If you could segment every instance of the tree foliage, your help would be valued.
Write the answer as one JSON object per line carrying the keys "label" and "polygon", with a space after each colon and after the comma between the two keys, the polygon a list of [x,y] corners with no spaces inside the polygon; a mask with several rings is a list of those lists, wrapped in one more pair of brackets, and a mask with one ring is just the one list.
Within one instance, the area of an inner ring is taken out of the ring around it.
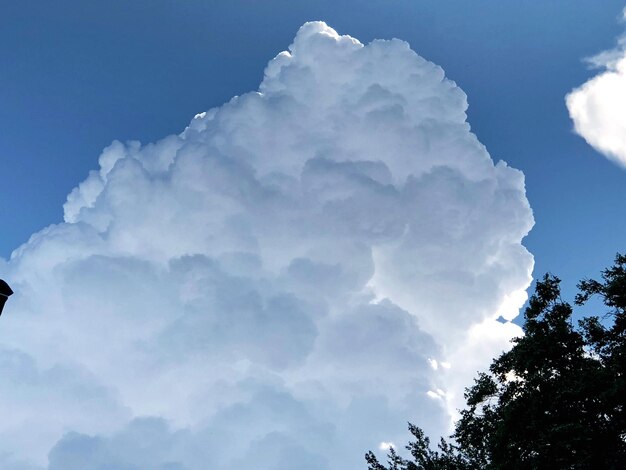
{"label": "tree foliage", "polygon": [[431,450],[429,440],[419,427],[408,425],[414,441],[406,447],[412,458],[408,461],[391,449],[386,467],[370,452],[365,456],[370,470],[551,469],[622,469],[626,459],[626,256],[618,254],[613,266],[603,271],[601,281],[587,279],[580,282],[575,304],[580,306],[596,295],[608,310],[600,317],[592,316],[579,321],[577,327],[572,324],[572,306],[561,299],[558,277],[546,275],[539,281],[524,313],[524,336],[514,339],[512,348],[493,361],[487,372],[480,373],[465,394],[466,404],[449,443],[442,439],[436,451]]}

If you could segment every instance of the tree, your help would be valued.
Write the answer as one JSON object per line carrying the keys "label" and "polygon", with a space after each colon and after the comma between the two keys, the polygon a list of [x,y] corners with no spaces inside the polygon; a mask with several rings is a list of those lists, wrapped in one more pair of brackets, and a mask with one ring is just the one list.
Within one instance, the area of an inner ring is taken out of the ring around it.
{"label": "tree", "polygon": [[487,372],[480,373],[465,394],[467,407],[462,411],[449,444],[442,439],[438,451],[430,450],[428,439],[419,428],[410,424],[409,429],[416,440],[407,447],[414,461],[401,459],[394,450],[390,455],[389,467],[380,464],[371,452],[365,456],[370,470],[551,469],[624,468],[626,456],[626,257],[618,254],[612,267],[602,272],[602,281],[582,280],[574,303],[581,306],[593,296],[598,296],[609,310],[603,318],[612,320],[608,327],[596,316],[583,319],[576,328],[572,323],[572,306],[561,299],[558,277],[547,275],[538,282],[524,314],[524,336],[514,339],[512,348],[493,361]]}
{"label": "tree", "polygon": [[370,470],[443,470],[474,469],[457,447],[441,439],[438,445],[438,451],[434,451],[430,449],[430,440],[420,428],[409,423],[409,429],[415,440],[405,447],[411,454],[413,461],[405,460],[396,453],[395,449],[391,448],[388,457],[388,467],[380,464],[372,452],[368,452],[365,457]]}

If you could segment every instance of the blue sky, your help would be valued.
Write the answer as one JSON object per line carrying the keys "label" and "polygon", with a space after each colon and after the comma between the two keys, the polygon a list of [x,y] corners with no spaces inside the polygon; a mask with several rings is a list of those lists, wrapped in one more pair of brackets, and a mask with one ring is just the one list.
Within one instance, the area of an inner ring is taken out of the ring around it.
{"label": "blue sky", "polygon": [[611,113],[612,100],[601,87],[579,89],[577,109],[566,107],[566,95],[601,72],[589,69],[582,59],[613,48],[624,30],[621,2],[595,0],[527,2],[444,0],[324,1],[174,1],[46,2],[4,2],[0,24],[0,104],[0,211],[5,221],[0,242],[0,275],[15,288],[0,327],[0,467],[10,469],[170,468],[227,470],[231,468],[336,470],[357,467],[365,450],[405,439],[405,421],[412,420],[434,435],[445,434],[470,380],[521,331],[513,321],[534,275],[552,271],[564,279],[565,295],[571,297],[580,277],[596,275],[622,248],[626,227],[623,211],[626,170],[593,149],[574,129],[601,149],[612,130],[584,122],[588,102]]}

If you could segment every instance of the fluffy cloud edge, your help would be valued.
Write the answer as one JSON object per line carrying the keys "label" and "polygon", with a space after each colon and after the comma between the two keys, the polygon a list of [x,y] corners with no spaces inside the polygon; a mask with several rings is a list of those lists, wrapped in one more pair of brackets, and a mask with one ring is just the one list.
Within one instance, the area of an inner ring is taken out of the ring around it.
{"label": "fluffy cloud edge", "polygon": [[[594,69],[600,69],[599,73],[566,95],[565,100],[567,109],[574,125],[574,131],[597,151],[621,167],[626,169],[626,35],[619,37],[615,47],[584,60]],[[622,13],[622,22],[626,22],[626,7]]]}

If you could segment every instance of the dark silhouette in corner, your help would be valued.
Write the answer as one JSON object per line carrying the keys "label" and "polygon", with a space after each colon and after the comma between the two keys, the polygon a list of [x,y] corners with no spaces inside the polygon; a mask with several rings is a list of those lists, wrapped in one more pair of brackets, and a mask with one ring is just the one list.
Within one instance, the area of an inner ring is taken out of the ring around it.
{"label": "dark silhouette in corner", "polygon": [[5,281],[0,279],[0,314],[1,316],[5,303],[9,296],[13,294],[13,291]]}

